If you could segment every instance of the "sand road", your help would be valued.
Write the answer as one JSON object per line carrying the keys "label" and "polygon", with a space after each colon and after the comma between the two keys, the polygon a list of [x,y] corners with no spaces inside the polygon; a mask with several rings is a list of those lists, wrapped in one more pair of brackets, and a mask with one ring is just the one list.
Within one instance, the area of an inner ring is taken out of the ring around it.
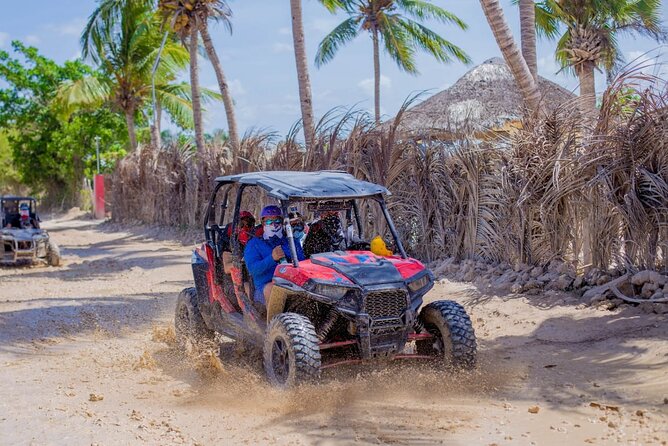
{"label": "sand road", "polygon": [[465,305],[471,315],[479,339],[480,367],[473,373],[453,375],[410,363],[357,366],[327,372],[321,384],[289,392],[278,392],[267,386],[257,362],[242,352],[232,352],[220,362],[214,358],[185,358],[176,353],[170,338],[176,295],[192,281],[189,265],[191,246],[148,237],[137,230],[117,231],[89,220],[64,218],[45,225],[63,250],[63,267],[0,268],[0,445],[75,445],[270,444],[311,445],[360,444],[427,445],[483,445],[668,444],[668,324],[665,316],[643,314],[631,306],[607,312],[585,307],[571,295],[503,296],[481,293],[470,285],[442,281],[429,293],[428,300],[451,298]]}

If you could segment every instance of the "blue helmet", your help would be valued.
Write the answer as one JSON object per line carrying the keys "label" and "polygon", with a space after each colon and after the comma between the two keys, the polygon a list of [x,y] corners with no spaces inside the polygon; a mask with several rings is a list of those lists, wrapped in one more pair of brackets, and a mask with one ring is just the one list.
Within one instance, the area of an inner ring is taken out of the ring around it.
{"label": "blue helmet", "polygon": [[278,206],[274,205],[268,205],[263,208],[261,212],[261,218],[268,217],[282,217],[282,212],[280,208]]}

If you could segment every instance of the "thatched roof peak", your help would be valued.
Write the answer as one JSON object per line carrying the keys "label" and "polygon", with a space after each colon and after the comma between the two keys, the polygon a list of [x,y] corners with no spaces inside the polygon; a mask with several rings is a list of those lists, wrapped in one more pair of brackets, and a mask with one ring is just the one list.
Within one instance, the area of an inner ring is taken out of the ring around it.
{"label": "thatched roof peak", "polygon": [[[470,130],[483,131],[504,129],[510,122],[518,121],[524,113],[524,103],[511,73],[503,59],[495,57],[487,60],[471,69],[452,86],[436,94],[417,105],[408,109],[401,123],[400,129],[418,133],[428,130],[441,131],[451,133],[465,126]],[[539,87],[542,94],[542,102],[550,112],[565,102],[573,99],[575,95],[557,84],[539,76]]]}

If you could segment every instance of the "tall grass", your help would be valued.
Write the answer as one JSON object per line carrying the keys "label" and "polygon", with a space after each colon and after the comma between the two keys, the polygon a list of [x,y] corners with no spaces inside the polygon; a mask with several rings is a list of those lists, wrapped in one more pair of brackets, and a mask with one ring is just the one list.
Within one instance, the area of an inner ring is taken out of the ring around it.
{"label": "tall grass", "polygon": [[[120,162],[113,178],[113,217],[119,220],[136,220],[151,224],[199,225],[215,176],[260,170],[301,170],[342,169],[362,179],[385,185],[394,193],[387,201],[409,253],[427,261],[450,256],[510,263],[544,264],[557,259],[581,264],[589,251],[594,267],[619,269],[653,268],[665,269],[668,244],[668,94],[665,83],[630,71],[616,80],[604,94],[598,121],[581,120],[576,103],[565,105],[548,116],[527,116],[518,130],[495,140],[479,141],[466,128],[450,129],[457,139],[444,141],[427,132],[423,135],[405,134],[398,130],[404,114],[415,98],[408,99],[394,120],[376,128],[368,114],[349,110],[333,110],[318,122],[313,150],[307,153],[297,139],[300,129],[297,124],[282,140],[271,132],[256,130],[245,134],[238,157],[232,160],[226,147],[209,146],[207,153],[198,159],[190,146],[143,147]],[[385,229],[377,210],[370,206],[362,211],[369,229],[382,233]]]}

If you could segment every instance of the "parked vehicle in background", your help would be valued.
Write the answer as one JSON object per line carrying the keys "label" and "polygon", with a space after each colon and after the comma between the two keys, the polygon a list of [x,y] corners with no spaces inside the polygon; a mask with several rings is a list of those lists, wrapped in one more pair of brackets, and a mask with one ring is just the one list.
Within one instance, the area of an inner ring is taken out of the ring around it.
{"label": "parked vehicle in background", "polygon": [[58,246],[51,240],[47,231],[40,228],[40,220],[37,213],[36,200],[31,197],[9,196],[0,196],[0,264],[34,263],[40,261],[44,261],[52,266],[58,266],[60,262],[60,252]]}

